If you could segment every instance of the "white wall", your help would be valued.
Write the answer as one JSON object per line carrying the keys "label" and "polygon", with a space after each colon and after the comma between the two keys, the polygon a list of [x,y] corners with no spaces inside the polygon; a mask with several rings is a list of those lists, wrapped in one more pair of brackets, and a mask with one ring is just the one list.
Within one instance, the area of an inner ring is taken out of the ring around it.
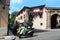
{"label": "white wall", "polygon": [[[26,11],[23,11],[21,14],[16,17],[15,21],[17,21],[21,23],[23,23],[26,18],[26,22],[28,19],[27,15],[28,16]],[[22,19],[20,19],[21,17],[22,15]],[[24,17],[25,14],[25,19]]]}
{"label": "white wall", "polygon": [[[38,15],[34,20],[33,23],[33,28],[38,29],[46,29],[46,21],[47,15],[46,17],[45,7],[43,10],[43,17],[41,19]],[[38,11],[38,9],[33,10],[36,11],[34,10]],[[42,25],[39,24],[42,23]]]}
{"label": "white wall", "polygon": [[[44,17],[40,18],[38,15],[37,17],[32,20],[34,20],[33,23],[33,28],[38,29],[46,29],[46,23],[47,15],[46,17],[45,7],[43,10],[43,15],[42,16]],[[23,13],[17,16],[16,19],[16,20],[20,22],[24,22],[24,19],[28,20],[28,18],[27,11],[23,11]],[[33,12],[35,12],[40,11],[38,7],[37,9],[34,9]],[[18,18],[22,17],[20,16],[23,16],[23,19],[22,20]],[[26,15],[25,19],[24,16],[24,15]],[[42,25],[39,24],[42,23]]]}

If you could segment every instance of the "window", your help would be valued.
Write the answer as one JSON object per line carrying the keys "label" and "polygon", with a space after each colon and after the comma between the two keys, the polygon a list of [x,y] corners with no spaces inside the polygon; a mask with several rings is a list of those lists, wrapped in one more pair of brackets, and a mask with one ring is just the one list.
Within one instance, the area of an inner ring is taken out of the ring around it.
{"label": "window", "polygon": [[25,19],[25,14],[24,17]]}
{"label": "window", "polygon": [[3,7],[1,8],[5,9],[6,1],[7,0],[0,0],[0,3],[3,4]]}
{"label": "window", "polygon": [[2,4],[5,4],[6,2],[6,0],[0,0],[1,5]]}
{"label": "window", "polygon": [[44,23],[40,23],[41,27],[43,24]]}
{"label": "window", "polygon": [[43,12],[39,13],[40,18],[44,17],[43,16],[43,13],[41,13]]}
{"label": "window", "polygon": [[21,18],[22,20],[22,15]]}

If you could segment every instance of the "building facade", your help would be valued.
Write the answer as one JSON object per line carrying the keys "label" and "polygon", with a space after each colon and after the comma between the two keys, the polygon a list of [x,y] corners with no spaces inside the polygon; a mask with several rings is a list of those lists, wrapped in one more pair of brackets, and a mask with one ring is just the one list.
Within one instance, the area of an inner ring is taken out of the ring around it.
{"label": "building facade", "polygon": [[[7,31],[8,23],[9,11],[10,0],[0,0],[0,30],[1,32],[1,29],[3,33],[0,32],[0,35],[2,35],[4,33],[4,29],[6,29],[5,32],[7,35]],[[2,29],[3,29],[3,30],[2,30]]]}
{"label": "building facade", "polygon": [[20,11],[16,17],[16,20],[14,21],[19,21],[21,23],[26,22],[24,20],[28,21],[29,15],[32,15],[33,17],[33,28],[38,29],[45,29],[58,28],[56,27],[60,26],[60,8],[56,7],[45,7],[45,5],[40,5],[42,6],[29,7],[25,7]]}

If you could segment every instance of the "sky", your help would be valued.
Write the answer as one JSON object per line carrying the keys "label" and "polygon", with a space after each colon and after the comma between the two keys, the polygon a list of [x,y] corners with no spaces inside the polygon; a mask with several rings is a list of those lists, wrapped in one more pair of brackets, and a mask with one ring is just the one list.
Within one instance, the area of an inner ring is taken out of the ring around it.
{"label": "sky", "polygon": [[45,5],[47,7],[60,7],[60,0],[10,0],[10,8],[9,12],[10,14],[15,11],[19,11],[25,6],[31,7],[36,6]]}

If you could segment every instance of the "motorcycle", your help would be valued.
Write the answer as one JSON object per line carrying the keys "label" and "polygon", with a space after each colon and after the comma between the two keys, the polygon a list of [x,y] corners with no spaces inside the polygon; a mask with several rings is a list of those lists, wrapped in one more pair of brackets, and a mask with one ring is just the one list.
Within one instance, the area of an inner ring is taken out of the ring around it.
{"label": "motorcycle", "polygon": [[[17,30],[17,35],[20,39],[22,35],[23,36],[32,37],[34,32],[34,28],[27,28],[22,26],[23,27],[19,27]],[[19,31],[19,32],[18,33],[18,31]]]}

